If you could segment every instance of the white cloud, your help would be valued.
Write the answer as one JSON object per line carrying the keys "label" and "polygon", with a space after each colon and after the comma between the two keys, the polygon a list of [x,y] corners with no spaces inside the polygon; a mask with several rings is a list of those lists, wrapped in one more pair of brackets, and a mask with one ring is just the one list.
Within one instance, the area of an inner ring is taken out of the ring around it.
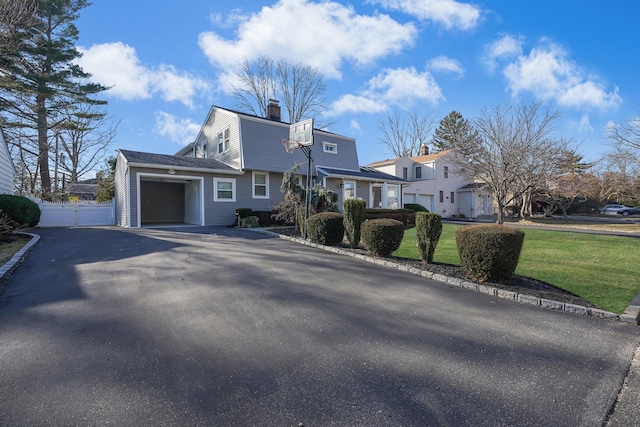
{"label": "white cloud", "polygon": [[618,88],[614,87],[613,91],[607,92],[603,84],[597,81],[592,76],[585,76],[581,68],[573,61],[569,59],[566,51],[556,44],[550,44],[532,49],[528,55],[521,55],[516,60],[505,67],[504,74],[508,81],[508,87],[515,97],[524,92],[530,93],[538,99],[544,101],[554,101],[560,106],[577,109],[594,108],[605,110],[616,107],[622,100],[618,94]]}
{"label": "white cloud", "polygon": [[337,101],[333,103],[327,115],[336,116],[347,112],[354,113],[378,113],[386,110],[391,106],[397,106],[401,108],[407,108],[419,101],[427,101],[434,105],[444,98],[440,88],[431,74],[427,71],[419,72],[413,67],[408,68],[386,69],[367,82],[367,88],[357,95],[348,94],[343,96]]}
{"label": "white cloud", "polygon": [[590,119],[588,114],[583,114],[580,119],[579,124],[578,122],[577,129],[581,132],[593,132],[594,130],[590,122]]}
{"label": "white cloud", "polygon": [[461,3],[454,0],[371,0],[371,3],[378,4],[387,9],[398,10],[416,17],[422,20],[427,20],[434,21],[441,24],[447,29],[452,29],[469,30],[474,28],[479,24],[481,17],[481,11],[479,7],[468,3]]}
{"label": "white cloud", "polygon": [[461,64],[458,60],[441,55],[428,61],[427,66],[430,69],[435,72],[440,72],[451,73],[455,74],[457,78],[461,78],[464,75],[465,71]]}
{"label": "white cloud", "polygon": [[498,60],[507,60],[522,55],[524,38],[523,36],[514,36],[507,34],[503,35],[497,40],[485,47],[486,54],[485,55],[484,62],[491,71],[495,70],[498,64]]}
{"label": "white cloud", "polygon": [[108,94],[126,100],[147,99],[157,94],[167,101],[171,102],[175,101],[180,102],[187,106],[192,107],[194,98],[210,89],[209,84],[204,80],[188,73],[178,71],[174,66],[162,64],[153,68],[147,67],[142,64],[134,48],[120,42],[93,45],[89,49],[77,48],[84,55],[76,61],[85,71],[92,74],[91,81],[110,87]]}
{"label": "white cloud", "polygon": [[316,3],[306,0],[280,0],[275,5],[263,7],[259,12],[248,17],[238,26],[236,40],[226,40],[214,32],[202,32],[199,37],[199,45],[213,66],[224,70],[233,69],[246,58],[252,59],[264,55],[277,59],[282,58],[312,66],[330,78],[340,78],[343,61],[351,61],[359,65],[374,63],[378,59],[413,45],[417,32],[414,23],[400,24],[387,15],[379,14],[370,16],[358,15],[353,8],[336,2],[326,1]]}
{"label": "white cloud", "polygon": [[201,128],[201,125],[189,119],[179,119],[172,115],[162,111],[160,111],[155,113],[156,123],[156,130],[159,135],[166,137],[173,142],[183,145],[186,145],[194,141]]}

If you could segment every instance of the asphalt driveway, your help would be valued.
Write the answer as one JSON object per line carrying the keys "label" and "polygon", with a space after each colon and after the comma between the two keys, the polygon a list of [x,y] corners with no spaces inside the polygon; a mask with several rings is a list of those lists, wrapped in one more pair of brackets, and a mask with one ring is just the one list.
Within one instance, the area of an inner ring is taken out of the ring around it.
{"label": "asphalt driveway", "polygon": [[148,229],[78,228],[36,230],[42,239],[0,289],[0,425],[124,425],[311,426],[544,425],[601,426],[613,404],[639,339],[638,326],[577,316],[514,303],[250,231],[221,228]]}

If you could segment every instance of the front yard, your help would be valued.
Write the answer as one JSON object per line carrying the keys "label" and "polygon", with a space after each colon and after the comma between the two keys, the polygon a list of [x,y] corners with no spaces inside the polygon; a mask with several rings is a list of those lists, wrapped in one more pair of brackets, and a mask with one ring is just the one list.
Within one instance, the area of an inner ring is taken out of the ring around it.
{"label": "front yard", "polygon": [[[640,290],[640,265],[638,261],[640,239],[569,232],[564,232],[536,229],[526,229],[524,244],[516,273],[543,281],[573,293],[595,304],[602,309],[616,313],[622,313]],[[444,223],[441,237],[435,252],[434,261],[443,263],[460,265],[455,242],[455,230],[461,225]],[[415,229],[408,229],[405,233],[402,245],[394,256],[420,259],[415,242]]]}

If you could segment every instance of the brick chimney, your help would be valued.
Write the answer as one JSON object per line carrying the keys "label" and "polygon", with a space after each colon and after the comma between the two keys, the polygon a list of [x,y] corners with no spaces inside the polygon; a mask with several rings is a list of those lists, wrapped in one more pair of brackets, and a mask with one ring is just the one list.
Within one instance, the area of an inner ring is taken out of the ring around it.
{"label": "brick chimney", "polygon": [[429,154],[429,150],[428,146],[427,146],[423,144],[420,148],[420,155],[427,155]]}
{"label": "brick chimney", "polygon": [[273,121],[277,121],[280,122],[281,120],[281,108],[279,105],[279,101],[273,99],[269,99],[269,103],[267,109],[267,118]]}

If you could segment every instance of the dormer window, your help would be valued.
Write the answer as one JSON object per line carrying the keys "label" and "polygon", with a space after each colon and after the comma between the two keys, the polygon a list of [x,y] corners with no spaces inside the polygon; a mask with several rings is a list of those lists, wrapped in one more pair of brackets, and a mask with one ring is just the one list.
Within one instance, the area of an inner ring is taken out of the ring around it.
{"label": "dormer window", "polygon": [[338,145],[334,143],[330,143],[325,141],[323,141],[323,151],[326,153],[337,154]]}

